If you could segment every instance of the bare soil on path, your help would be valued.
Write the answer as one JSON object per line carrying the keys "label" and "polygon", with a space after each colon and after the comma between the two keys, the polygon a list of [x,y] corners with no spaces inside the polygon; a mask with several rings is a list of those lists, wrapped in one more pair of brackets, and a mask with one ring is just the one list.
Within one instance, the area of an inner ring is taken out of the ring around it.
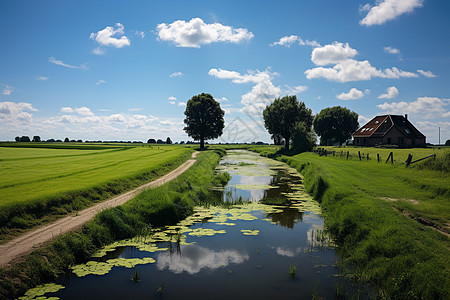
{"label": "bare soil on path", "polygon": [[169,173],[153,181],[140,186],[130,191],[112,198],[80,211],[75,215],[67,216],[52,223],[48,224],[26,233],[0,246],[0,267],[8,267],[22,260],[28,254],[44,245],[58,236],[80,228],[86,223],[93,218],[100,212],[106,209],[122,205],[146,189],[160,186],[176,178],[190,168],[195,163],[195,159],[199,151],[192,153],[192,159],[188,160],[177,168]]}

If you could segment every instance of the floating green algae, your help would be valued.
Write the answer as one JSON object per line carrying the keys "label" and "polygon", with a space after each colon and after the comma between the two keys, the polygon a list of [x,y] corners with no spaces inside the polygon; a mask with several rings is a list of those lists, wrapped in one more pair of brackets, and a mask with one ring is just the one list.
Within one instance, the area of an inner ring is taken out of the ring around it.
{"label": "floating green algae", "polygon": [[259,230],[252,230],[242,229],[241,232],[245,235],[250,235],[254,236],[259,235]]}
{"label": "floating green algae", "polygon": [[227,232],[224,230],[216,230],[208,228],[197,228],[192,231],[193,232],[188,233],[188,235],[200,237],[203,236],[213,236],[216,234],[224,234]]}
{"label": "floating green algae", "polygon": [[102,262],[90,261],[85,264],[82,264],[74,266],[72,268],[73,273],[79,277],[83,277],[91,274],[98,275],[104,275],[110,272],[113,267],[121,267],[132,268],[140,264],[147,264],[156,262],[152,257],[146,257],[141,259],[137,258],[128,259],[126,258],[120,258],[107,260],[106,262]]}
{"label": "floating green algae", "polygon": [[51,283],[43,285],[39,285],[34,288],[30,289],[26,292],[24,296],[18,298],[18,299],[23,300],[35,300],[40,299],[45,300],[43,299],[53,300],[60,299],[57,297],[48,297],[42,296],[48,293],[53,293],[65,288],[64,286],[58,284],[52,283]]}

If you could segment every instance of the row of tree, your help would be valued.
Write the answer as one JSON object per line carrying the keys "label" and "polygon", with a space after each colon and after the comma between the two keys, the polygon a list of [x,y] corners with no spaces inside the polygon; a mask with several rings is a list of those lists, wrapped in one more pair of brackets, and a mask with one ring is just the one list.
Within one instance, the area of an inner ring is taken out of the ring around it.
{"label": "row of tree", "polygon": [[[156,139],[148,139],[147,143],[150,144],[171,144],[173,143],[171,139],[169,138],[171,137],[167,137],[166,141],[164,141],[160,139],[154,140]],[[183,143],[184,145],[184,142]]]}
{"label": "row of tree", "polygon": [[[275,144],[280,144],[284,140],[286,150],[288,150],[291,142],[295,151],[299,152],[310,151],[314,147],[316,140],[316,134],[320,136],[321,144],[327,144],[331,141],[341,144],[351,137],[351,134],[358,129],[358,114],[340,106],[322,109],[319,114],[313,116],[312,110],[306,107],[305,103],[298,101],[295,95],[276,99],[264,109],[263,116],[266,129],[271,134]],[[200,141],[200,148],[204,148],[204,141],[207,139],[213,139],[222,135],[224,126],[224,111],[220,108],[220,104],[209,94],[203,93],[192,97],[187,103],[186,108],[184,113],[186,117],[184,121],[186,125],[184,129],[188,135],[194,139]]]}

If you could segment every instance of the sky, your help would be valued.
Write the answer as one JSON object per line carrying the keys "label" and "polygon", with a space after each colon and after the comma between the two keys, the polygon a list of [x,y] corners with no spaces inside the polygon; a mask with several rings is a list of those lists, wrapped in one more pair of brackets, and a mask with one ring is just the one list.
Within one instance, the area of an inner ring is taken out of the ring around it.
{"label": "sky", "polygon": [[316,114],[326,107],[342,106],[358,113],[360,126],[379,114],[408,114],[408,118],[427,138],[427,142],[438,144],[440,131],[441,144],[450,138],[450,0],[325,0],[303,1],[86,1],[80,0],[46,1],[0,0],[0,140],[13,140],[18,135],[39,136],[43,139],[61,139],[146,141],[150,138],[177,141],[193,140],[182,130],[186,103],[193,95],[210,92],[225,112],[225,126],[223,136],[210,142],[270,142],[270,136],[264,128],[262,110],[276,98],[293,94]]}

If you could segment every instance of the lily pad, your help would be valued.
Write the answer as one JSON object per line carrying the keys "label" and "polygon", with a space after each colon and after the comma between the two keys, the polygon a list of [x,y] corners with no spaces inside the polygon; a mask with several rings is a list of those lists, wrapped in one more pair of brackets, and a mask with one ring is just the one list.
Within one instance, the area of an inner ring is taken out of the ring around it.
{"label": "lily pad", "polygon": [[43,299],[60,299],[56,297],[49,297],[51,298],[43,297],[42,296],[48,293],[53,293],[65,288],[64,286],[58,284],[52,283],[51,283],[43,285],[39,285],[34,288],[30,289],[26,292],[24,296],[17,298],[21,300]]}
{"label": "lily pad", "polygon": [[242,229],[241,232],[245,235],[252,235],[254,236],[259,235],[259,230],[252,230]]}

